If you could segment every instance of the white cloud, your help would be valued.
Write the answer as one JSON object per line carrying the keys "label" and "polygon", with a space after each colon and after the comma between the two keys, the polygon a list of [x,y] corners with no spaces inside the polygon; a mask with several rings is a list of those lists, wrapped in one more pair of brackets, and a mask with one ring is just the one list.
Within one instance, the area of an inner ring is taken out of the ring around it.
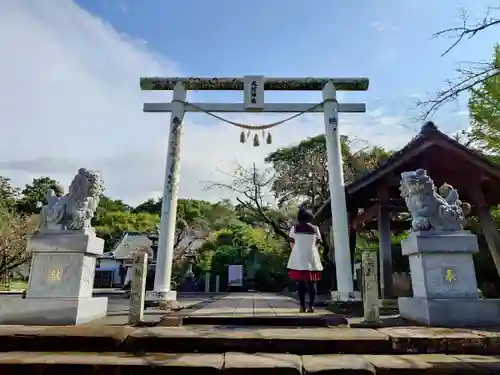
{"label": "white cloud", "polygon": [[399,59],[400,55],[395,50],[385,49],[381,49],[375,53],[374,59],[374,63],[379,64],[385,64],[396,61]]}
{"label": "white cloud", "polygon": [[375,21],[371,23],[371,25],[378,33],[387,32],[392,32],[397,31],[397,26],[389,22]]}
{"label": "white cloud", "polygon": [[[160,193],[163,183],[169,118],[167,114],[142,114],[142,102],[156,99],[169,100],[169,94],[142,93],[139,89],[139,77],[149,75],[182,75],[181,69],[172,61],[150,50],[146,43],[118,33],[108,24],[67,1],[3,0],[0,4],[0,46],[3,52],[0,62],[0,122],[2,126],[2,136],[0,140],[0,175],[11,177],[16,185],[22,186],[36,176],[49,175],[67,185],[78,168],[82,166],[102,171],[108,195],[135,203]],[[265,156],[274,149],[295,143],[306,137],[322,133],[322,116],[312,115],[279,127],[273,132],[274,144],[257,148],[239,143],[239,130],[229,125],[212,121],[203,115],[188,115],[183,139],[180,196],[214,200],[226,196],[222,191],[206,191],[200,182],[223,177],[215,172],[217,168],[227,169],[236,157],[243,165],[254,161],[261,165]],[[408,129],[396,126],[402,122],[400,118],[387,116],[381,111],[373,111],[363,115],[341,115],[340,125],[344,133],[367,139],[372,143],[394,148],[404,145],[413,135]],[[262,115],[238,115],[229,118],[258,123],[265,123],[284,116]]]}

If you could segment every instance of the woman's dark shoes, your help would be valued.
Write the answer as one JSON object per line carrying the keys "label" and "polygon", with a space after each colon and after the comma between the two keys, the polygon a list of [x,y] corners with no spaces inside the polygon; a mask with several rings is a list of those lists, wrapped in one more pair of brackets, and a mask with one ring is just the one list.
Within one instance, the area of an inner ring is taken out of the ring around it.
{"label": "woman's dark shoes", "polygon": [[300,307],[299,312],[300,313],[305,313],[306,312],[306,308],[304,307]]}
{"label": "woman's dark shoes", "polygon": [[311,307],[307,309],[307,312],[310,313],[314,313],[315,311],[313,307]]}

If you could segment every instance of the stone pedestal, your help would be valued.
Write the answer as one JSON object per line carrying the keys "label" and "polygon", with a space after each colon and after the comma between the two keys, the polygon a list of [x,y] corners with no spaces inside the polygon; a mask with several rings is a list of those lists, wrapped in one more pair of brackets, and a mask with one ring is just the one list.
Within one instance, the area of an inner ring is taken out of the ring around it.
{"label": "stone pedestal", "polygon": [[430,325],[453,327],[484,326],[497,325],[500,320],[500,299],[479,299],[477,285],[472,254],[478,251],[477,237],[468,231],[445,232],[412,232],[407,239],[402,241],[402,253],[409,257],[413,293],[413,297],[398,298],[398,307],[402,317]]}
{"label": "stone pedestal", "polygon": [[166,308],[174,308],[178,306],[177,297],[177,291],[173,290],[166,291],[160,292],[152,290],[154,291],[147,291],[146,294],[146,304],[145,302],[146,307],[155,306]]}
{"label": "stone pedestal", "polygon": [[106,316],[108,300],[102,297],[96,298],[92,297],[96,257],[103,253],[104,240],[92,235],[65,232],[50,234],[40,234],[31,237],[28,242],[28,248],[33,254],[30,271],[28,290],[26,299],[4,301],[0,307],[0,324],[43,325],[72,325],[86,323]]}

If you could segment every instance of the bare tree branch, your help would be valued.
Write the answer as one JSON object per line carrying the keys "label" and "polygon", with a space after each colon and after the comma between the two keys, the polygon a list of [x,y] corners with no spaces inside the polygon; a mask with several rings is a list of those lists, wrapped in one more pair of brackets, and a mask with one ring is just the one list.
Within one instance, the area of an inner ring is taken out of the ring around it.
{"label": "bare tree branch", "polygon": [[500,69],[493,63],[489,63],[488,67],[484,68],[485,62],[479,62],[475,63],[471,63],[471,68],[466,69],[458,66],[457,71],[460,75],[458,78],[446,80],[448,87],[437,92],[434,98],[423,101],[418,101],[416,106],[421,106],[426,108],[421,117],[422,120],[424,120],[437,111],[441,106],[454,100],[461,94],[468,91],[474,87],[493,77],[500,75]]}
{"label": "bare tree branch", "polygon": [[[437,111],[443,105],[455,100],[461,94],[467,91],[493,77],[500,75],[500,67],[493,62],[468,62],[469,68],[463,68],[464,63],[459,64],[456,70],[459,74],[456,78],[446,80],[447,88],[438,90],[432,99],[417,102],[417,107],[423,107],[424,111],[419,119],[424,120]],[[470,39],[486,29],[491,27],[500,25],[500,18],[491,15],[493,11],[498,11],[500,6],[495,7],[488,7],[485,15],[482,20],[474,24],[470,24],[468,20],[467,12],[462,9],[462,26],[450,28],[435,33],[432,37],[446,37],[455,39],[453,43],[440,55],[445,56],[461,42],[465,38]]]}
{"label": "bare tree branch", "polygon": [[462,8],[462,26],[460,27],[449,28],[435,33],[433,35],[434,38],[443,36],[451,38],[455,38],[455,40],[440,56],[445,56],[465,38],[471,39],[478,33],[492,26],[499,25],[500,23],[500,19],[491,16],[491,11],[500,9],[497,7],[488,7],[485,15],[481,21],[476,24],[472,25],[468,24],[468,19],[467,12]]}
{"label": "bare tree branch", "polygon": [[245,168],[235,160],[235,167],[233,171],[228,173],[224,172],[225,175],[231,178],[231,183],[210,182],[206,182],[206,189],[221,188],[228,189],[242,196],[237,198],[237,201],[263,222],[269,225],[277,235],[289,240],[288,235],[282,226],[269,217],[266,212],[267,205],[264,198],[266,193],[275,179],[275,172],[270,168],[259,170],[254,163],[251,168]]}

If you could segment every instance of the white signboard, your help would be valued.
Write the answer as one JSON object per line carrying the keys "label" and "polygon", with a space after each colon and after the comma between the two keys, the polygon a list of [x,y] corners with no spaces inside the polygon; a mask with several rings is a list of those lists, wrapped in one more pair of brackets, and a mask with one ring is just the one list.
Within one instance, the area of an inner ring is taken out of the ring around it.
{"label": "white signboard", "polygon": [[229,265],[228,268],[228,285],[231,286],[243,286],[243,265]]}
{"label": "white signboard", "polygon": [[251,110],[262,110],[264,107],[264,76],[244,76],[244,108]]}

